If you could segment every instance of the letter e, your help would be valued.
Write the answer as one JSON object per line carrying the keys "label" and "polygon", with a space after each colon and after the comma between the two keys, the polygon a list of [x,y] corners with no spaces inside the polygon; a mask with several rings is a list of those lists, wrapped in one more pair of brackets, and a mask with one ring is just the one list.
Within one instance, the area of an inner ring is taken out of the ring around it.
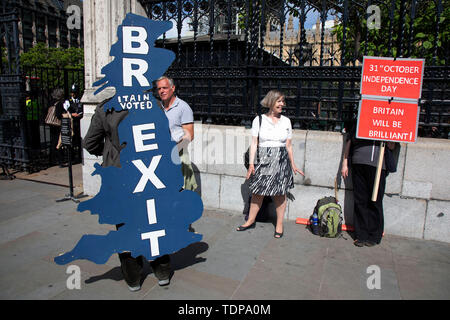
{"label": "letter e", "polygon": [[141,133],[146,130],[152,130],[156,129],[154,123],[149,123],[145,124],[132,126],[133,136],[135,144],[135,148],[136,152],[140,152],[145,151],[154,150],[158,149],[158,145],[156,144],[157,143],[153,144],[144,145],[143,143],[146,139],[147,140],[155,139],[155,134],[153,133],[145,134]]}

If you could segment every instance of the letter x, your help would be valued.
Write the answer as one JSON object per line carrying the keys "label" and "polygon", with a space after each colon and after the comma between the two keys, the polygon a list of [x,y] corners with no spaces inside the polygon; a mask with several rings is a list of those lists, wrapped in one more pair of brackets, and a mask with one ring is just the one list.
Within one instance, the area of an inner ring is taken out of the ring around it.
{"label": "letter x", "polygon": [[144,189],[149,179],[157,189],[161,189],[166,187],[161,181],[155,174],[154,172],[156,169],[162,156],[158,155],[153,157],[150,164],[148,168],[145,165],[141,160],[137,160],[131,161],[138,169],[142,174],[142,176],[138,184],[137,184],[133,193],[142,192]]}

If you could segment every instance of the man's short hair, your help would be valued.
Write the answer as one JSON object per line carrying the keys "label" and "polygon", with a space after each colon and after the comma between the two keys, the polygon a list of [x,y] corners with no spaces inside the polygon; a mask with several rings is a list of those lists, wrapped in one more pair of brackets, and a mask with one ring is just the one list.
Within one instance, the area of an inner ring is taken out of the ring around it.
{"label": "man's short hair", "polygon": [[166,76],[162,76],[156,80],[156,83],[162,80],[168,80],[170,85],[171,86],[173,87],[174,86],[174,82],[172,78]]}

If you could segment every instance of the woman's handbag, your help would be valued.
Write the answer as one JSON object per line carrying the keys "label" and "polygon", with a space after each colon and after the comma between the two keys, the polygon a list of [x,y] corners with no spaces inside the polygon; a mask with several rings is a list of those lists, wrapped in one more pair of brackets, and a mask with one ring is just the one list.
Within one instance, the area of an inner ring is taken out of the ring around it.
{"label": "woman's handbag", "polygon": [[[249,165],[249,160],[250,146],[244,154],[244,165],[248,171]],[[259,122],[258,137],[258,141],[259,139],[259,132],[261,127],[262,117],[263,116],[259,115]],[[258,144],[257,146],[256,154],[257,158],[257,162],[258,160]]]}
{"label": "woman's handbag", "polygon": [[51,106],[48,109],[47,115],[45,119],[45,124],[52,126],[60,127],[61,125],[61,120],[56,117],[56,111],[55,113],[56,108],[56,104]]}

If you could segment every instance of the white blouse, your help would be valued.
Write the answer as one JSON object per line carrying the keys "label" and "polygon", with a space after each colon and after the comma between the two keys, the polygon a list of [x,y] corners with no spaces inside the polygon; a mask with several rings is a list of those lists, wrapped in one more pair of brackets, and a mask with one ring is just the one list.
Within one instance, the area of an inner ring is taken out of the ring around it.
{"label": "white blouse", "polygon": [[[263,113],[261,121],[261,129],[259,133],[259,147],[282,147],[286,146],[286,139],[292,139],[292,128],[290,119],[282,115],[281,116],[277,123],[273,123],[271,119],[264,114]],[[257,137],[259,129],[259,116],[256,116],[252,123],[252,136]]]}

